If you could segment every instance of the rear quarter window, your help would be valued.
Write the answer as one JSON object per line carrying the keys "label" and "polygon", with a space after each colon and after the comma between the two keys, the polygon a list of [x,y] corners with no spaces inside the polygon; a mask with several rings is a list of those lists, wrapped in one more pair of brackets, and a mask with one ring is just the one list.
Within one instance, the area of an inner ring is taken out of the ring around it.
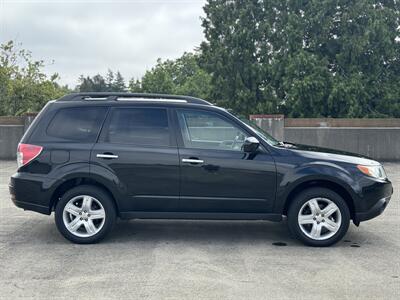
{"label": "rear quarter window", "polygon": [[94,142],[98,134],[105,116],[107,108],[105,107],[78,107],[74,108],[63,108],[58,111],[50,122],[45,133],[48,137],[52,137],[58,140],[86,142]]}

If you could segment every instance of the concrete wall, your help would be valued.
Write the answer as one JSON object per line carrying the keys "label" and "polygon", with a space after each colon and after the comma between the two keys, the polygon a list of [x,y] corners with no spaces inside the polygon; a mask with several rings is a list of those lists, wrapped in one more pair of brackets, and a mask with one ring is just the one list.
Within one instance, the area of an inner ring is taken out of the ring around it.
{"label": "concrete wall", "polygon": [[24,125],[0,125],[0,159],[16,159],[16,152],[18,144],[24,132]]}
{"label": "concrete wall", "polygon": [[362,128],[344,128],[338,127],[334,128],[292,127],[287,127],[285,130],[285,141],[331,148],[342,150],[365,155],[380,161],[389,161],[400,160],[400,128],[391,127],[385,128],[370,128],[366,127]]}
{"label": "concrete wall", "polygon": [[[289,118],[282,120],[280,115],[277,117],[265,115],[259,115],[259,117],[250,117],[254,120],[264,129],[277,139],[295,143],[311,145],[336,149],[365,155],[373,158],[377,160],[388,161],[400,160],[400,119],[344,119],[322,118],[303,118],[295,119]],[[283,130],[283,134],[280,132],[276,133],[272,128],[281,127],[284,122]]]}
{"label": "concrete wall", "polygon": [[[366,155],[378,160],[387,161],[400,160],[400,119],[290,119],[286,119],[281,115],[253,115],[250,118],[277,139],[297,143],[338,149]],[[0,117],[0,159],[15,159],[17,146],[25,130],[34,118],[35,114],[31,114],[23,117]],[[216,133],[221,130],[225,132],[228,139],[233,133],[224,128],[216,129]],[[202,136],[201,131],[198,136]],[[207,132],[208,136],[211,132]]]}
{"label": "concrete wall", "polygon": [[0,159],[16,159],[16,152],[18,144],[24,133],[37,115],[36,113],[29,113],[23,116],[0,116]]}
{"label": "concrete wall", "polygon": [[284,115],[250,115],[250,120],[254,121],[257,125],[258,126],[266,131],[271,135],[280,141],[285,139],[284,138],[285,120]]}
{"label": "concrete wall", "polygon": [[284,127],[355,127],[359,128],[366,127],[400,127],[400,118],[375,118],[371,119],[363,118],[285,118],[284,123]]}

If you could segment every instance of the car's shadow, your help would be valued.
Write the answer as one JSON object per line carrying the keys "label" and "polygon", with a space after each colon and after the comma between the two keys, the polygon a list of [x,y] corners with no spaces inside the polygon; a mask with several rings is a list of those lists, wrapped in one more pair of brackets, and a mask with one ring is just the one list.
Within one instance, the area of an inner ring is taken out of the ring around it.
{"label": "car's shadow", "polygon": [[[229,245],[236,246],[249,245],[305,247],[300,241],[293,237],[288,228],[286,221],[280,222],[258,221],[244,221],[180,220],[118,220],[113,230],[107,238],[101,242],[106,244],[125,243],[182,243],[204,245],[204,244],[221,245]],[[384,242],[380,236],[370,232],[358,230],[354,225],[351,225],[348,232],[344,238],[332,247],[351,247],[358,248],[365,241],[370,239],[372,235],[377,245],[381,242]]]}
{"label": "car's shadow", "polygon": [[127,221],[119,220],[110,235],[104,242],[109,242],[113,243],[118,242],[144,241],[173,242],[181,241],[192,243],[219,243],[224,244],[233,242],[236,243],[271,243],[275,242],[296,243],[291,236],[284,222],[277,223],[264,221],[221,221],[199,220],[133,220]]}
{"label": "car's shadow", "polygon": [[[218,243],[222,244],[231,243],[241,243],[246,244],[284,242],[282,243],[301,244],[293,238],[289,232],[286,222],[252,221],[186,220],[117,220],[113,229],[105,239],[99,244],[120,243],[128,243],[145,242],[149,243],[166,242],[183,242],[204,244],[205,243]],[[23,223],[19,223],[7,234],[10,238],[4,237],[11,244],[26,244],[30,245],[45,244],[58,244],[69,243],[58,231],[53,220],[43,216],[37,216],[33,219],[26,219]]]}
{"label": "car's shadow", "polygon": [[[200,220],[118,220],[115,225],[112,231],[100,244],[127,244],[146,243],[150,244],[159,243],[176,243],[180,242],[203,245],[205,244],[222,245],[254,245],[295,246],[303,246],[303,244],[293,237],[290,233],[287,226],[286,221],[280,222],[258,221],[222,221]],[[22,227],[18,227],[12,234],[11,244],[47,244],[45,245],[69,244],[70,242],[63,238],[52,221],[40,218],[30,224],[32,220],[27,220]],[[339,245],[349,245],[350,240],[355,241],[363,239],[363,233],[354,231],[350,228],[349,232]],[[379,239],[379,235],[375,237]]]}

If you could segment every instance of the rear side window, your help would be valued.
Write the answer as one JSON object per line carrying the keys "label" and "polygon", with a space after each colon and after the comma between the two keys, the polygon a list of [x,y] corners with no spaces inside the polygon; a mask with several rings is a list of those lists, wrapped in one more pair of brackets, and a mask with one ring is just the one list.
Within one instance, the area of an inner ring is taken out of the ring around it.
{"label": "rear side window", "polygon": [[46,131],[48,136],[70,141],[77,141],[94,142],[98,134],[107,109],[106,107],[79,107],[75,108],[65,108],[58,111],[50,123]]}
{"label": "rear side window", "polygon": [[168,121],[167,109],[158,108],[117,108],[112,110],[108,124],[108,128],[105,128],[104,141],[106,142],[113,143],[130,144],[142,146],[170,146],[170,131]]}

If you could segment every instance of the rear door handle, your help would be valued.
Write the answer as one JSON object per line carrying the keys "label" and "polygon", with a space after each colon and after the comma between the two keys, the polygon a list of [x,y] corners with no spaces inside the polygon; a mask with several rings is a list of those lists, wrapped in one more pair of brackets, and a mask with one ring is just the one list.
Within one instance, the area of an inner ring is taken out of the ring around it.
{"label": "rear door handle", "polygon": [[117,159],[118,157],[118,155],[110,154],[96,154],[97,159],[98,158],[109,159]]}
{"label": "rear door handle", "polygon": [[188,159],[182,159],[183,164],[184,163],[197,164],[203,164],[204,162],[205,161],[198,159],[190,158]]}

